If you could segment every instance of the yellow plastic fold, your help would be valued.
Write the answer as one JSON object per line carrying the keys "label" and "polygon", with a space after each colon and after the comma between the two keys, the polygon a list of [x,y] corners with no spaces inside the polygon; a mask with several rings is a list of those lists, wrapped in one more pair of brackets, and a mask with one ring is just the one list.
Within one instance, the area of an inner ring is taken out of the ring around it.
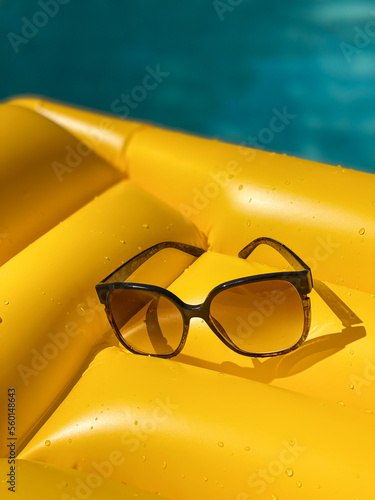
{"label": "yellow plastic fold", "polygon": [[72,113],[66,114],[66,106],[56,102],[52,102],[41,99],[24,97],[11,100],[11,105],[30,109],[54,122],[73,135],[81,142],[89,145],[92,149],[97,154],[110,163],[121,170],[122,166],[120,159],[131,140],[135,132],[141,129],[144,125],[140,123],[127,121],[118,119],[111,115],[105,116],[92,113],[80,108],[75,107]]}
{"label": "yellow plastic fold", "polygon": [[307,397],[255,382],[166,360],[137,357],[111,346],[100,352],[65,400],[21,453],[19,457],[93,472],[92,463],[108,457],[113,450],[118,450],[125,458],[124,463],[113,471],[112,479],[137,487],[144,487],[150,491],[157,491],[169,498],[187,499],[196,498],[214,498],[220,500],[242,497],[268,499],[273,495],[279,498],[302,498],[306,500],[321,498],[338,498],[336,489],[346,492],[346,498],[355,498],[358,494],[367,500],[375,489],[373,415],[344,406]]}
{"label": "yellow plastic fold", "polygon": [[94,153],[89,144],[80,141],[57,125],[29,110],[9,105],[0,105],[0,131],[1,139],[0,182],[0,266],[37,238],[65,219],[96,196],[120,180],[123,176],[119,171]]}
{"label": "yellow plastic fold", "polygon": [[17,460],[11,465],[14,469],[15,485],[14,492],[8,488],[12,488],[11,478],[5,478],[9,472],[9,465],[6,459],[0,459],[0,475],[2,479],[0,485],[0,492],[1,498],[12,498],[18,500],[38,500],[42,499],[55,500],[81,500],[85,499],[98,500],[118,499],[123,500],[151,500],[156,498],[163,500],[162,496],[140,490],[111,480],[112,471],[122,463],[124,458],[114,452],[108,461],[103,461],[93,464],[94,471],[89,473],[43,463],[21,460]]}

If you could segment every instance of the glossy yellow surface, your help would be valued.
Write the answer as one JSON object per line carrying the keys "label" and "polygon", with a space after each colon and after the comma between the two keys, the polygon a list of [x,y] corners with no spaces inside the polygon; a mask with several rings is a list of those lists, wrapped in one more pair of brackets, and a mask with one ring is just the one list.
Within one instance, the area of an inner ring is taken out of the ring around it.
{"label": "glossy yellow surface", "polygon": [[[372,175],[219,143],[99,115],[32,98],[22,98],[0,106],[1,123],[7,138],[0,170],[0,260],[0,330],[3,344],[0,353],[0,436],[7,436],[7,389],[16,388],[18,473],[19,498],[24,498],[24,483],[30,483],[30,498],[41,498],[35,483],[44,480],[45,496],[62,498],[55,485],[69,476],[68,484],[97,471],[95,464],[113,460],[99,477],[103,483],[92,498],[128,498],[122,483],[173,499],[207,498],[244,500],[251,499],[370,499],[375,487],[374,424],[375,398],[374,238],[375,184]],[[272,237],[288,245],[311,266],[314,280],[311,333],[301,349],[279,358],[250,359],[230,351],[199,318],[192,321],[185,349],[175,359],[163,360],[132,355],[120,347],[95,296],[94,285],[134,254],[160,241],[175,240],[209,249],[174,282],[170,289],[188,303],[199,303],[216,284],[239,276],[268,272],[285,266],[271,249],[258,250],[245,262],[235,256],[247,243],[260,236]],[[6,439],[0,441],[2,464],[1,480],[8,471]],[[76,168],[66,163],[70,146],[76,153]],[[90,153],[77,160],[86,140]]]}
{"label": "glossy yellow surface", "polygon": [[[93,471],[88,473],[45,463],[17,460],[14,465],[17,477],[22,478],[17,484],[15,493],[8,492],[7,487],[11,487],[7,480],[0,482],[0,490],[1,498],[15,498],[19,500],[44,499],[53,500],[72,500],[79,499],[106,500],[110,499],[129,500],[151,500],[156,498],[163,500],[164,497],[143,491],[126,485],[121,482],[117,482],[107,479],[111,474],[113,468],[118,467],[125,459],[115,452],[107,460],[103,460],[93,463]],[[9,472],[9,465],[6,459],[0,459],[0,474],[3,479]]]}
{"label": "glossy yellow surface", "polygon": [[95,196],[103,192],[122,178],[121,173],[100,157],[86,144],[78,140],[67,132],[43,117],[28,110],[8,105],[0,105],[1,158],[0,163],[0,177],[1,249],[0,264],[5,262],[46,232],[76,211]]}

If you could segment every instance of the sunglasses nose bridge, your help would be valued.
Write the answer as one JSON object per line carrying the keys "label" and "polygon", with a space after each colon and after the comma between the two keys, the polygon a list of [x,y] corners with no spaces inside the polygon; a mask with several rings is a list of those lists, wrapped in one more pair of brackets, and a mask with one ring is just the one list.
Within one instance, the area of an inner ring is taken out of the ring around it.
{"label": "sunglasses nose bridge", "polygon": [[207,315],[205,308],[205,304],[203,302],[202,304],[192,305],[185,305],[185,313],[188,320],[190,321],[191,319],[196,317],[204,319],[208,316]]}

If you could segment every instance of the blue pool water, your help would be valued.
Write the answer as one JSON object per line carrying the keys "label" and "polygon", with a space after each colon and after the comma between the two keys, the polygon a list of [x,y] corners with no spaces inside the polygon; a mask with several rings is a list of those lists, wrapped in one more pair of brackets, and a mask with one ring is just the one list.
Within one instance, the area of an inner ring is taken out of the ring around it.
{"label": "blue pool water", "polygon": [[[284,3],[277,0],[193,0],[178,2],[174,0],[92,1],[64,0],[64,5],[55,4],[55,0],[0,0],[0,61],[1,67],[0,98],[22,93],[39,94],[101,110],[113,112],[120,116],[143,120],[233,143],[245,142],[268,150],[375,173],[374,153],[375,106],[375,3],[365,0],[288,0]],[[284,122],[274,119],[278,112],[284,115]],[[48,4],[43,14],[42,4]]]}

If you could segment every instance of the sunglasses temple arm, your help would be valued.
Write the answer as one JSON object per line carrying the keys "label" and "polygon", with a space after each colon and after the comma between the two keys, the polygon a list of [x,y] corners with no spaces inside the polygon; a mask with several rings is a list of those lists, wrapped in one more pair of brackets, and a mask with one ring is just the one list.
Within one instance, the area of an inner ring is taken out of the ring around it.
{"label": "sunglasses temple arm", "polygon": [[203,249],[182,243],[172,242],[162,242],[147,249],[137,255],[121,266],[108,276],[102,283],[113,282],[123,282],[139,267],[156,253],[166,248],[174,248],[195,256],[198,257],[206,251]]}
{"label": "sunglasses temple arm", "polygon": [[311,272],[309,266],[304,262],[291,250],[287,247],[281,243],[273,239],[266,237],[262,237],[253,241],[245,247],[239,252],[238,257],[245,259],[261,244],[266,244],[270,246],[280,253],[296,271],[302,271],[306,270]]}

